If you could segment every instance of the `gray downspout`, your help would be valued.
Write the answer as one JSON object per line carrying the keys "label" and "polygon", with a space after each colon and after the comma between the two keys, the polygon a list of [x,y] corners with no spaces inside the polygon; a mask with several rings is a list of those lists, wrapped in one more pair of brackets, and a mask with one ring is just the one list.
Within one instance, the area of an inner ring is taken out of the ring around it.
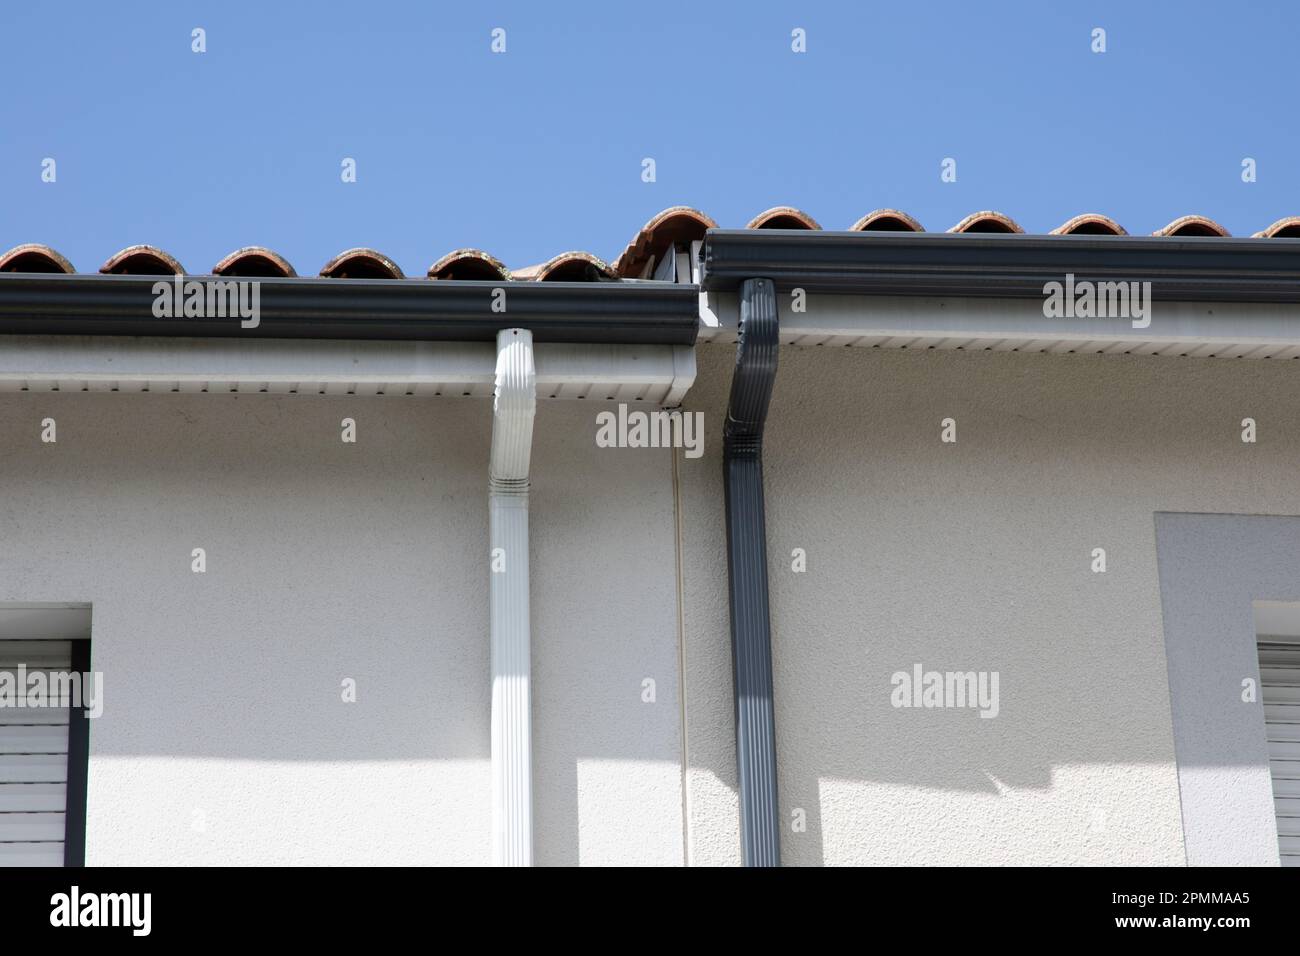
{"label": "gray downspout", "polygon": [[726,528],[742,854],[744,866],[780,866],[780,851],[774,711],[762,459],[763,433],[778,363],[778,319],[774,285],[769,279],[746,279],[741,288],[738,349],[724,432],[724,475],[726,506]]}

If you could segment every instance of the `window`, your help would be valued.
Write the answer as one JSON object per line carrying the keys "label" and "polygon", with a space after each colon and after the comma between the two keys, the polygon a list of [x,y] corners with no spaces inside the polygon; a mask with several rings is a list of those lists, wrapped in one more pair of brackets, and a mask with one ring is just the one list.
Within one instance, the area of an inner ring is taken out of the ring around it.
{"label": "window", "polygon": [[89,607],[0,605],[0,866],[83,866],[89,725],[84,706],[70,706],[89,702],[80,693],[82,675],[89,673]]}
{"label": "window", "polygon": [[1281,865],[1300,867],[1300,605],[1277,602],[1256,602],[1255,613],[1261,683],[1259,693],[1263,705]]}

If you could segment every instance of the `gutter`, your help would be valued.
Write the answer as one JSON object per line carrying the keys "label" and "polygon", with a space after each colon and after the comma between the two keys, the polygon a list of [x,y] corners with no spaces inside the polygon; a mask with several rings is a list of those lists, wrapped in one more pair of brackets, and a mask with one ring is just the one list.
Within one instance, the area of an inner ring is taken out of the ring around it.
{"label": "gutter", "polygon": [[492,860],[498,866],[532,866],[533,854],[528,500],[531,447],[536,400],[532,333],[523,329],[507,329],[498,334],[496,383],[489,477],[490,593],[490,634],[492,687],[491,726]]}
{"label": "gutter", "polygon": [[210,276],[184,276],[183,282],[255,282],[259,314],[257,327],[243,328],[239,317],[155,317],[156,284],[174,285],[173,276],[0,273],[0,334],[55,335],[99,335],[492,342],[501,330],[526,325],[539,342],[662,345],[694,345],[698,320],[698,287],[664,282],[516,282],[274,277],[241,280]]}
{"label": "gutter", "polygon": [[1062,280],[1067,273],[1092,281],[1151,281],[1153,298],[1163,301],[1300,303],[1300,238],[1157,237],[956,233],[830,232],[806,230],[710,230],[705,237],[701,285],[706,292],[732,292],[756,274],[769,277],[781,292],[797,287],[812,292],[889,296],[969,296],[1042,299],[1045,282]]}
{"label": "gutter", "polygon": [[778,363],[778,320],[774,286],[770,280],[749,278],[741,286],[739,336],[735,368],[724,429],[724,475],[726,510],[726,529],[742,855],[745,866],[780,866],[780,856],[774,710],[762,460],[763,434]]}

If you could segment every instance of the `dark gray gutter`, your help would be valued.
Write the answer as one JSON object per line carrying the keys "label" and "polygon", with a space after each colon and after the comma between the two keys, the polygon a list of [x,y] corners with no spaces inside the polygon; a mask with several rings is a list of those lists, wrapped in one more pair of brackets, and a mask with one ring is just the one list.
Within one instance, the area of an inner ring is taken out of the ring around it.
{"label": "dark gray gutter", "polygon": [[747,866],[780,866],[780,818],[778,800],[762,458],[763,434],[778,363],[778,320],[774,287],[770,280],[749,278],[741,286],[739,342],[724,431],[723,456],[726,509],[726,531],[733,666],[737,758],[743,863]]}
{"label": "dark gray gutter", "polygon": [[[0,273],[0,333],[373,340],[494,341],[499,330],[516,327],[530,328],[536,342],[693,345],[698,324],[699,302],[697,286],[662,282],[506,282],[261,277],[258,282],[260,325],[242,329],[239,318],[157,318],[153,313],[155,283],[173,281],[173,277]],[[505,311],[493,311],[495,289],[505,289]],[[229,281],[215,276],[185,276],[186,281]]]}
{"label": "dark gray gutter", "polygon": [[881,295],[970,296],[1042,298],[1044,284],[1073,273],[1078,281],[1152,281],[1152,297],[1168,301],[1300,302],[1300,239],[1192,238],[1071,235],[970,234],[879,232],[831,232],[800,230],[709,230],[704,247],[702,285],[708,291],[734,291],[751,276],[768,276],[782,292],[799,286],[809,292]]}

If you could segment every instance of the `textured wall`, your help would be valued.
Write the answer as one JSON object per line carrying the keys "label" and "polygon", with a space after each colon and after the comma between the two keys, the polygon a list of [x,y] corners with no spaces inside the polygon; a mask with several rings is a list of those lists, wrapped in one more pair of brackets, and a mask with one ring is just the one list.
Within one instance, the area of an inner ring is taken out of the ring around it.
{"label": "textured wall", "polygon": [[[105,714],[91,726],[87,857],[90,864],[219,863],[485,863],[489,852],[489,714],[487,566],[487,465],[491,410],[485,401],[249,396],[26,394],[0,399],[0,601],[92,601],[94,667],[105,672]],[[537,416],[531,525],[537,862],[677,863],[682,859],[676,584],[670,459],[665,451],[596,449],[593,404],[542,402]],[[57,419],[58,444],[40,443],[40,419]],[[358,444],[340,442],[339,420],[357,419]],[[192,574],[190,551],[206,548],[207,573]],[[341,702],[340,680],[356,679],[358,702]],[[644,677],[657,680],[657,703],[640,702]]]}
{"label": "textured wall", "polygon": [[[1179,864],[1184,860],[1155,548],[1154,512],[1185,511],[1300,514],[1300,486],[1293,467],[1300,449],[1300,394],[1291,362],[786,347],[782,350],[765,456],[783,853],[786,863],[1038,863]],[[720,435],[735,346],[714,343],[700,348],[700,376],[686,407],[705,411],[709,442],[704,459],[681,461],[684,531],[690,846],[693,862],[727,864],[738,861],[725,556],[722,533]],[[971,710],[893,708],[890,675],[920,662],[926,669],[999,672],[1000,716],[982,720]],[[1260,420],[1260,443],[1242,444],[1239,422],[1248,415]],[[957,444],[940,443],[940,421],[957,419]],[[1108,572],[1091,573],[1091,551],[1106,548]],[[807,811],[807,832],[793,833],[789,824],[796,807]],[[807,550],[807,573],[791,572],[793,548]]]}
{"label": "textured wall", "polygon": [[[1181,863],[1184,858],[1155,552],[1155,511],[1299,514],[1300,393],[1288,362],[783,348],[766,456],[784,857],[787,863]],[[92,725],[88,856],[91,863],[486,862],[488,844],[486,476],[490,410],[485,402],[250,396],[23,394],[0,400],[0,601],[92,601],[95,666],[106,673],[106,715]],[[683,858],[673,491],[667,452],[595,448],[595,403],[541,403],[537,420],[532,520],[536,838],[539,863],[677,863]],[[734,348],[707,344],[687,409],[705,412],[705,457],[679,460],[683,536],[689,853],[697,865],[739,861],[721,481],[721,426]],[[890,707],[890,674],[919,662],[928,669],[999,671],[1000,715]],[[342,416],[359,420],[358,445],[337,440]],[[1258,418],[1260,443],[1242,445],[1238,422]],[[39,443],[39,420],[58,419],[59,443]],[[957,418],[958,443],[939,443],[939,420]],[[207,548],[208,573],[190,573],[190,548]],[[339,701],[341,678],[358,680],[358,704]],[[1092,548],[1107,548],[1108,573],[1090,572]],[[806,548],[808,573],[792,574],[789,553]],[[796,807],[807,812],[806,833],[787,826]],[[656,681],[656,703],[640,700],[645,678]]]}

